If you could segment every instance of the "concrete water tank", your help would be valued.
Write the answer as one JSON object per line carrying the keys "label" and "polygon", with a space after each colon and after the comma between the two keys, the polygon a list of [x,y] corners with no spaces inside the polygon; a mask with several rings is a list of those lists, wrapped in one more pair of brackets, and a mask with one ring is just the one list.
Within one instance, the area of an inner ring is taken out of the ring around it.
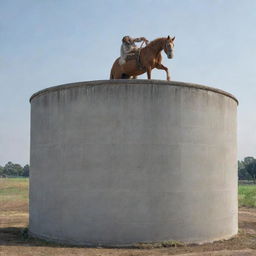
{"label": "concrete water tank", "polygon": [[75,83],[48,88],[34,94],[31,98],[31,161],[29,230],[32,235],[49,240],[80,245],[126,246],[141,242],[154,242],[170,240],[199,243],[228,238],[236,234],[238,230],[237,181],[237,151],[236,132],[237,100],[229,93],[209,87],[194,84],[153,80],[107,80]]}

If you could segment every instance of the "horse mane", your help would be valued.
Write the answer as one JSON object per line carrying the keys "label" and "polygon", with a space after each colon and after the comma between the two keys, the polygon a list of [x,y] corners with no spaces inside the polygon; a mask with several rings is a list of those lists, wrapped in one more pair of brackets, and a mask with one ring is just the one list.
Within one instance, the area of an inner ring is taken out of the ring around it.
{"label": "horse mane", "polygon": [[159,41],[159,43],[163,41],[163,40],[167,38],[163,37],[160,37],[162,38],[157,38],[150,42],[147,46],[148,47],[150,47],[155,46]]}

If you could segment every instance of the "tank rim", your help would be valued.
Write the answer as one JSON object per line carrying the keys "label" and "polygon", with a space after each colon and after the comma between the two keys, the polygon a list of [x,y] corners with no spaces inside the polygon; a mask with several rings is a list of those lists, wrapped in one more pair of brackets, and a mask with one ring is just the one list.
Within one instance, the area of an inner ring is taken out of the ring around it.
{"label": "tank rim", "polygon": [[122,79],[116,79],[114,80],[98,80],[88,81],[69,83],[46,88],[39,91],[33,94],[30,98],[29,102],[31,103],[32,100],[37,97],[41,95],[46,94],[50,92],[58,91],[71,88],[87,86],[113,85],[146,85],[144,84],[153,85],[158,85],[163,86],[161,85],[167,86],[165,85],[174,86],[179,86],[184,87],[193,88],[201,90],[211,91],[228,97],[236,101],[236,102],[238,106],[239,102],[237,98],[233,95],[223,90],[212,87],[194,83],[183,82],[177,81],[153,80],[141,79],[136,80]]}

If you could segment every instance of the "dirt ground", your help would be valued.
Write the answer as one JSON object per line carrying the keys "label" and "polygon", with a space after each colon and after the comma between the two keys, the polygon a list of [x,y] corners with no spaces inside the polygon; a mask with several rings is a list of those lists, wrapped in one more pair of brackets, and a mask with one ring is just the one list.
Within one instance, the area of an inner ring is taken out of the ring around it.
{"label": "dirt ground", "polygon": [[133,256],[138,255],[143,256],[147,255],[152,256],[168,255],[205,256],[227,256],[231,255],[238,256],[256,255],[256,208],[240,208],[239,213],[239,235],[229,240],[201,245],[188,245],[175,247],[161,248],[146,248],[122,249],[88,248],[66,246],[48,243],[40,240],[26,239],[22,233],[28,222],[28,217],[27,208],[28,210],[27,199],[19,202],[6,201],[1,201],[0,222],[0,255],[9,256],[17,255],[20,256],[46,256],[50,255],[63,256],[67,255],[110,256],[120,255],[127,256]]}

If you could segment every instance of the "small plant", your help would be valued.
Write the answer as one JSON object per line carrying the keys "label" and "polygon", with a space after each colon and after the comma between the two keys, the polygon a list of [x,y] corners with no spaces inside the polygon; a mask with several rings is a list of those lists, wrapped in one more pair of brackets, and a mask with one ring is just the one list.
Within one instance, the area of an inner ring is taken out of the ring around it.
{"label": "small plant", "polygon": [[179,241],[172,240],[170,241],[164,241],[161,243],[162,247],[183,247],[185,244]]}
{"label": "small plant", "polygon": [[134,245],[136,248],[143,249],[147,249],[160,248],[177,247],[181,247],[185,246],[185,244],[179,241],[172,240],[168,240],[168,241],[157,242],[147,243],[138,243]]}

